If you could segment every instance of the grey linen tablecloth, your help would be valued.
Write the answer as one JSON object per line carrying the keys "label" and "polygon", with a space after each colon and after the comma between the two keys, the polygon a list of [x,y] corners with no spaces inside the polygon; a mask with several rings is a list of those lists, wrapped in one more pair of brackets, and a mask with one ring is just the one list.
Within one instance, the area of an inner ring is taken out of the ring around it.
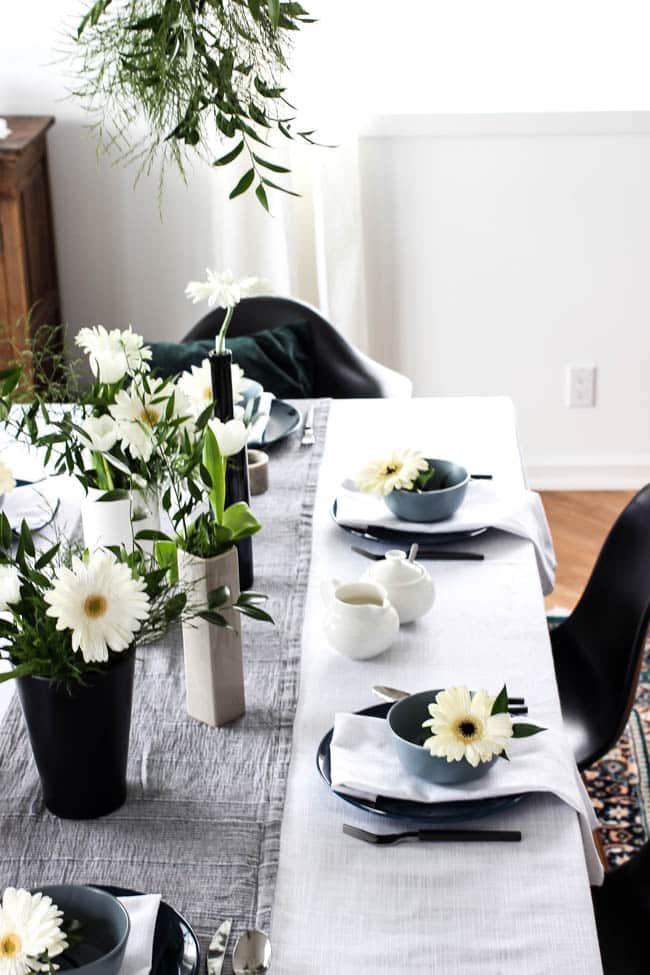
{"label": "grey linen tablecloth", "polygon": [[181,633],[174,629],[161,644],[139,648],[129,764],[129,798],[123,809],[99,821],[75,822],[56,819],[43,807],[38,779],[18,702],[15,696],[0,730],[0,890],[9,885],[28,887],[54,883],[101,883],[157,893],[187,917],[199,936],[203,951],[219,923],[228,916],[235,920],[234,936],[247,925],[269,930],[278,862],[280,834],[297,696],[302,624],[310,561],[313,507],[330,403],[316,401],[315,422],[316,446],[300,448],[299,435],[272,449],[269,492],[253,499],[253,507],[264,528],[254,541],[255,589],[269,594],[268,606],[277,626],[243,620],[247,711],[245,717],[222,729],[212,729],[186,716]]}

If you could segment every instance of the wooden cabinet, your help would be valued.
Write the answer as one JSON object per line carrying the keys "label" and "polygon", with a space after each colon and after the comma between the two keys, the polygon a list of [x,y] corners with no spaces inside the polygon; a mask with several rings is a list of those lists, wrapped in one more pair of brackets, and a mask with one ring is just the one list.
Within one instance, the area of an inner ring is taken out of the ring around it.
{"label": "wooden cabinet", "polygon": [[35,342],[59,353],[61,346],[61,318],[56,266],[51,202],[48,173],[46,133],[55,120],[51,117],[14,116],[6,118],[11,134],[0,142],[0,369],[20,357],[25,365],[25,381],[28,386],[32,380],[29,356],[24,353],[35,349]]}

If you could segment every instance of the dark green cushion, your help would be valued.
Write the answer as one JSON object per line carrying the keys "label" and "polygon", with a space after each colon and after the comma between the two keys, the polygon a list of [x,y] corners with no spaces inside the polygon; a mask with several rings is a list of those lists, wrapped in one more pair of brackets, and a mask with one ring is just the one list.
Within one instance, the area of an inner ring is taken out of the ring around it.
{"label": "dark green cushion", "polygon": [[[226,343],[233,353],[233,361],[243,369],[247,377],[260,383],[265,389],[280,398],[309,398],[315,395],[315,385],[310,327],[308,322],[297,322],[258,332],[256,334],[228,339]],[[199,365],[214,348],[214,340],[202,340],[191,342],[148,342],[153,352],[151,365],[153,375],[167,377],[189,370],[192,365]]]}

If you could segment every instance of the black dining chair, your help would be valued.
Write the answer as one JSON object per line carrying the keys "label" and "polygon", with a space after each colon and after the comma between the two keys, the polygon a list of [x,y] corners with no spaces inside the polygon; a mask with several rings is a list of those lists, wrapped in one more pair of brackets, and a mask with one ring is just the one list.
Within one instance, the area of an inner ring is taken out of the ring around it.
{"label": "black dining chair", "polygon": [[650,615],[650,483],[633,498],[615,522],[602,548],[581,599],[569,617],[550,633],[555,667],[565,728],[569,736],[579,769],[586,769],[603,756],[617,743],[627,723],[636,693]]}
{"label": "black dining chair", "polygon": [[[409,397],[413,388],[410,380],[367,356],[349,342],[312,306],[293,299],[277,296],[255,296],[242,299],[238,304],[227,334],[234,338],[253,334],[279,326],[306,322],[309,327],[314,369],[315,396],[339,398]],[[185,336],[183,341],[196,341],[216,338],[225,314],[224,309],[216,308],[203,317]]]}
{"label": "black dining chair", "polygon": [[647,933],[650,928],[650,843],[646,843],[637,854],[620,867],[606,874],[603,887],[591,889],[598,932],[604,975],[648,975],[650,968],[647,945]]}

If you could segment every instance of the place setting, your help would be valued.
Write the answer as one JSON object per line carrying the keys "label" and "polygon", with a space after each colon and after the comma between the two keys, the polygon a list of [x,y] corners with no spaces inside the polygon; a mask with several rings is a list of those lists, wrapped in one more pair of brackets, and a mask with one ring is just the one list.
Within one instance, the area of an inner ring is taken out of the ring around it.
{"label": "place setting", "polygon": [[331,508],[333,520],[344,530],[363,539],[365,543],[352,546],[356,552],[369,558],[380,558],[387,546],[418,544],[421,558],[437,561],[484,561],[485,555],[481,551],[443,548],[448,545],[481,538],[490,528],[529,539],[534,546],[544,592],[552,591],[555,559],[546,518],[538,494],[529,490],[507,488],[491,473],[471,474],[465,466],[454,461],[425,456],[420,449],[400,447],[386,450],[383,456],[370,460],[342,482]]}

